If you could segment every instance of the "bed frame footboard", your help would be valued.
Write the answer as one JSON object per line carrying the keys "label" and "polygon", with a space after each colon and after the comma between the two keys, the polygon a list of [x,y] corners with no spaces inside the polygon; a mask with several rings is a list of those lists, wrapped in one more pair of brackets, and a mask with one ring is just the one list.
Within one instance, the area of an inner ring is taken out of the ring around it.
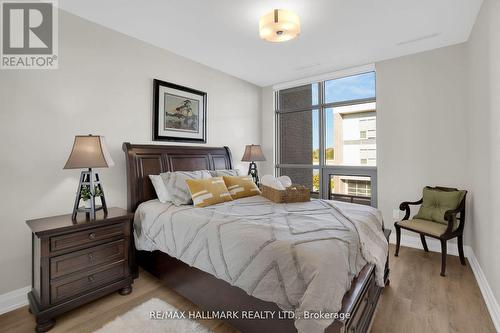
{"label": "bed frame footboard", "polygon": [[[136,251],[136,260],[141,267],[162,281],[164,285],[188,299],[205,311],[258,311],[280,311],[279,307],[274,303],[261,300],[249,295],[245,291],[194,267],[188,265],[160,251],[149,252],[145,251]],[[379,298],[383,288],[378,287],[375,280],[375,266],[368,263],[353,282],[351,288],[345,295],[341,312],[351,314],[344,320],[337,320],[326,329],[324,333],[363,333],[368,332]],[[244,333],[260,333],[264,332],[287,333],[297,332],[293,319],[265,319],[260,320],[252,319],[229,319],[223,320]]]}

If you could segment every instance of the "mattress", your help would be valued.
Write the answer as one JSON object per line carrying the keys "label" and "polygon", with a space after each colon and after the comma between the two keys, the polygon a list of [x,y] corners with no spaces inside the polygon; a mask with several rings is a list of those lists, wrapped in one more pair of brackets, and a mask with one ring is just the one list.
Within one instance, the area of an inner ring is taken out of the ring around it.
{"label": "mattress", "polygon": [[186,205],[177,207],[172,204],[153,200],[142,203],[135,212],[134,231],[136,249],[150,251],[159,250],[244,290],[251,296],[276,303],[281,309],[296,312],[295,325],[299,332],[321,332],[334,321],[335,316],[305,316],[306,313],[334,314],[340,311],[343,296],[349,289],[353,279],[368,262],[375,265],[377,284],[382,287],[388,245],[383,233],[383,223],[381,213],[372,207],[325,200],[314,200],[302,203],[278,204],[259,196],[254,196],[203,208],[197,208]]}

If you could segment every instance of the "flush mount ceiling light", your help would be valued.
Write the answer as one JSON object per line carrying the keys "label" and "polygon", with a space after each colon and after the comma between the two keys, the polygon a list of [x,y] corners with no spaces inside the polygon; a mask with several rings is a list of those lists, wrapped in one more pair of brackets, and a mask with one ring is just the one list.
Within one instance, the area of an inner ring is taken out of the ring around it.
{"label": "flush mount ceiling light", "polygon": [[300,34],[300,20],[297,14],[287,10],[280,9],[276,9],[261,17],[259,24],[260,38],[272,42],[282,42],[290,40],[296,37]]}

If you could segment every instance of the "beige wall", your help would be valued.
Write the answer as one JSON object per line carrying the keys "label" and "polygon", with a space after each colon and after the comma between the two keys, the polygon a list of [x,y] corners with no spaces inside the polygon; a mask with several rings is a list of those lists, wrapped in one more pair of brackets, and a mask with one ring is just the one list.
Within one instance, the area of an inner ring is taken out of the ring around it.
{"label": "beige wall", "polygon": [[[468,178],[466,149],[467,141],[466,126],[465,45],[461,44],[381,62],[376,64],[377,78],[377,148],[378,180],[378,203],[387,225],[393,226],[393,210],[397,210],[402,201],[420,199],[422,188],[426,185],[440,185],[467,189],[469,185]],[[470,233],[466,232],[466,241]]]}
{"label": "beige wall", "polygon": [[467,45],[466,52],[468,63],[468,71],[467,88],[469,100],[467,114],[468,151],[467,166],[469,170],[471,193],[469,199],[470,206],[469,213],[471,227],[468,238],[483,271],[497,300],[500,300],[500,268],[498,256],[500,249],[500,226],[498,208],[500,204],[500,88],[500,2],[496,0],[485,0]]}
{"label": "beige wall", "polygon": [[115,166],[101,171],[109,205],[126,207],[125,161],[121,146],[123,141],[142,143],[151,141],[152,79],[157,78],[208,92],[208,146],[230,145],[238,167],[246,170],[247,165],[240,162],[245,144],[259,143],[261,136],[261,89],[246,82],[69,14],[60,12],[60,69],[51,71],[0,71],[0,182],[1,186],[0,207],[2,214],[0,240],[0,294],[25,286],[30,284],[31,240],[29,230],[23,221],[27,219],[71,212],[79,170],[61,170],[70,151],[74,135],[91,133],[105,135]]}

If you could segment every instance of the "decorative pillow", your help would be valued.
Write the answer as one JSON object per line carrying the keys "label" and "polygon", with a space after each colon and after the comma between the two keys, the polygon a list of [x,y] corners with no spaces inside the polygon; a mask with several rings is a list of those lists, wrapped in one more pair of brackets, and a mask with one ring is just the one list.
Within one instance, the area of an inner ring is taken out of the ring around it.
{"label": "decorative pillow", "polygon": [[425,187],[423,190],[423,202],[417,214],[412,218],[416,219],[431,220],[438,223],[447,224],[448,222],[444,219],[445,211],[456,209],[459,205],[464,195],[464,191],[455,191],[449,192],[432,189]]}
{"label": "decorative pillow", "polygon": [[226,169],[222,170],[209,170],[209,171],[212,176],[213,177],[232,176],[239,176],[240,174],[239,170],[235,169]]}
{"label": "decorative pillow", "polygon": [[224,176],[223,178],[226,185],[233,199],[235,199],[252,196],[259,195],[261,192],[257,186],[254,182],[251,176]]}
{"label": "decorative pillow", "polygon": [[158,198],[160,202],[165,203],[171,201],[172,201],[172,199],[166,188],[162,178],[160,175],[149,175],[149,177],[153,185]]}
{"label": "decorative pillow", "polygon": [[222,177],[214,177],[209,179],[186,179],[186,183],[189,189],[195,207],[204,207],[233,200],[226,186]]}
{"label": "decorative pillow", "polygon": [[171,198],[171,201],[177,206],[187,204],[191,204],[192,202],[188,187],[186,183],[186,179],[207,179],[212,177],[209,172],[205,170],[200,171],[182,171],[161,173],[160,175]]}

